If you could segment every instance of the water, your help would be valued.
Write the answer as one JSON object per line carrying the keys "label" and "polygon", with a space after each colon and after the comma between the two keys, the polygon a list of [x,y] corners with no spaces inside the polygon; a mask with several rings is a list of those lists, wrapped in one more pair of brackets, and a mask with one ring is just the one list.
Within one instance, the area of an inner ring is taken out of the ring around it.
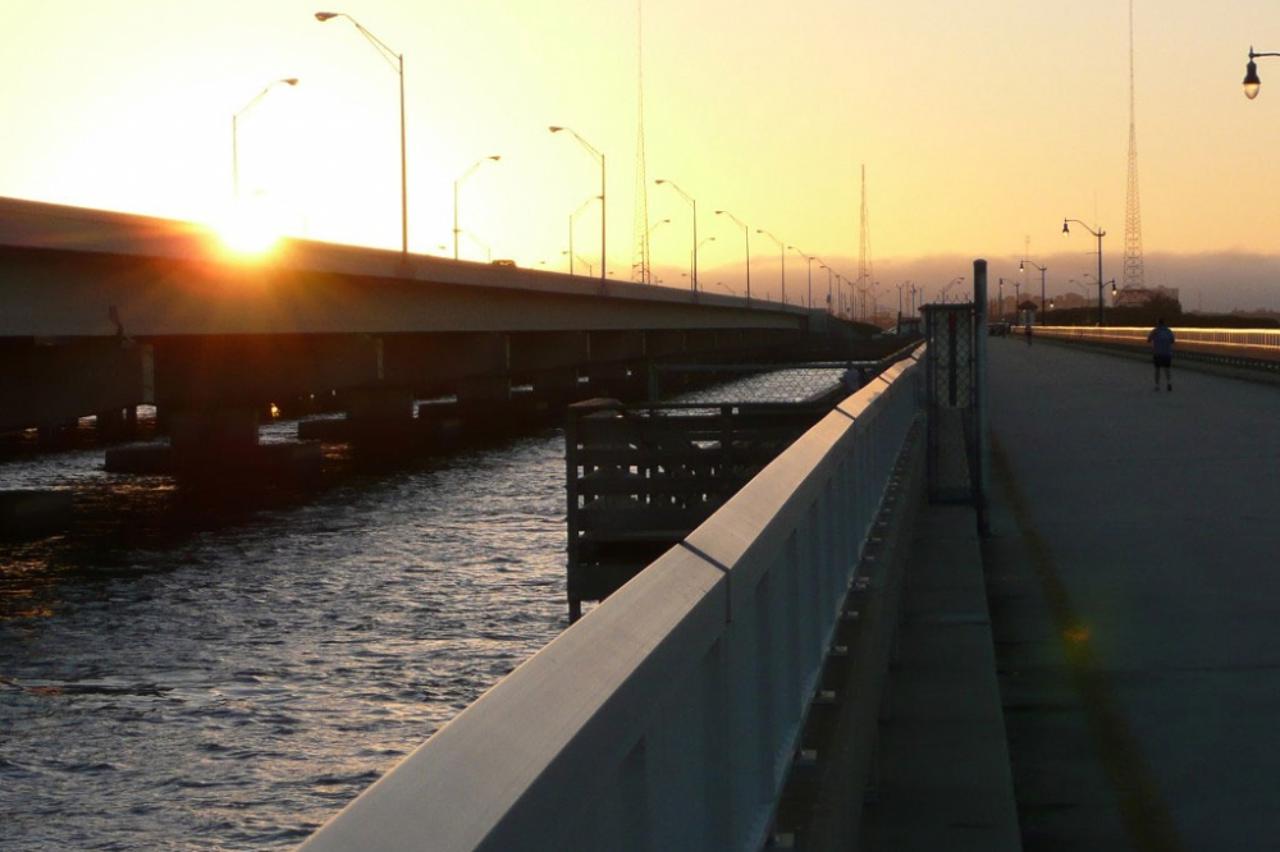
{"label": "water", "polygon": [[[538,435],[390,470],[362,471],[342,447],[329,447],[321,490],[271,483],[225,495],[190,492],[165,477],[116,476],[101,471],[102,449],[87,448],[42,455],[15,449],[0,465],[0,488],[68,488],[75,494],[75,521],[68,533],[33,542],[0,544],[0,846],[6,849],[263,849],[293,846],[566,625],[563,434],[550,429]],[[840,369],[749,377],[734,389],[689,396],[686,401],[802,399],[839,380]],[[296,421],[264,426],[262,440],[273,443],[296,433]]]}
{"label": "water", "polygon": [[0,545],[5,567],[0,609],[0,847],[19,849],[205,848],[258,849],[295,844],[565,625],[563,437],[549,432],[388,473],[348,472],[317,496],[264,489],[248,498],[192,498],[168,482],[103,474],[100,449],[33,457],[0,466],[4,487],[69,484],[76,492],[77,522],[70,534],[33,543]]}

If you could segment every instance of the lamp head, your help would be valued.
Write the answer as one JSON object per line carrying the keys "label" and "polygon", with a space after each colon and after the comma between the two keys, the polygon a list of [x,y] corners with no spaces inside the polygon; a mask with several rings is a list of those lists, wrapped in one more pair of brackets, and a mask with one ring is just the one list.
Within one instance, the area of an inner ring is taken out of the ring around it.
{"label": "lamp head", "polygon": [[500,161],[501,157],[500,155],[492,155],[486,158],[487,159],[496,162]]}
{"label": "lamp head", "polygon": [[1069,234],[1069,227],[1068,223],[1066,219],[1064,219],[1063,227],[1062,232],[1064,234]]}
{"label": "lamp head", "polygon": [[285,78],[280,81],[290,86],[296,86],[299,82],[298,78]]}
{"label": "lamp head", "polygon": [[327,21],[338,16],[341,13],[325,12],[316,12],[314,16],[318,21],[323,22]]}
{"label": "lamp head", "polygon": [[548,130],[552,133],[556,133],[561,131],[565,129],[564,127],[560,126],[549,126]]}
{"label": "lamp head", "polygon": [[655,184],[658,185],[662,185],[668,182],[664,179],[655,179]]}
{"label": "lamp head", "polygon": [[1019,266],[1019,270],[1020,272],[1024,271],[1025,267],[1024,266],[1024,261],[1020,261]]}
{"label": "lamp head", "polygon": [[727,211],[721,210],[716,210],[717,211],[714,211],[715,215],[721,215],[725,213]]}
{"label": "lamp head", "polygon": [[[1258,95],[1261,83],[1260,79],[1257,73],[1256,64],[1251,57],[1246,66],[1246,74],[1243,81],[1243,87],[1244,93],[1248,99],[1252,100]],[[1252,58],[1252,48],[1250,54]]]}

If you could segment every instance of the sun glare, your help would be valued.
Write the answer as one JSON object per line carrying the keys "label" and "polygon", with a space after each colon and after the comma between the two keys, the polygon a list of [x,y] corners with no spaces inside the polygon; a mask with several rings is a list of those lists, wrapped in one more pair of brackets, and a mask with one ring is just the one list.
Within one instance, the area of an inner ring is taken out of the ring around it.
{"label": "sun glare", "polygon": [[241,205],[230,209],[217,225],[217,231],[225,249],[232,254],[244,258],[253,258],[267,254],[275,247],[281,236],[280,229],[267,212],[257,205]]}

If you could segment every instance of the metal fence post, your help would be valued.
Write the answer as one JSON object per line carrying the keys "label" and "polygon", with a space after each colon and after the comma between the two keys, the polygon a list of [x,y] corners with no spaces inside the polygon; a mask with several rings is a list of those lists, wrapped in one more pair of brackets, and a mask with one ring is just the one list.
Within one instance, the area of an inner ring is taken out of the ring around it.
{"label": "metal fence post", "polygon": [[974,349],[973,401],[976,415],[975,443],[974,498],[980,534],[985,535],[989,532],[986,507],[990,477],[989,417],[987,372],[988,356],[988,337],[987,260],[974,259]]}

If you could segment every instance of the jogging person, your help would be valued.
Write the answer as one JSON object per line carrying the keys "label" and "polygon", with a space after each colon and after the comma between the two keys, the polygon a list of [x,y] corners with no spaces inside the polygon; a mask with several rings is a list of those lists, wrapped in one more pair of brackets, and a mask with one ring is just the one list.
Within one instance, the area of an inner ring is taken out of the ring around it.
{"label": "jogging person", "polygon": [[1159,390],[1161,368],[1165,370],[1166,386],[1167,391],[1172,391],[1170,372],[1173,346],[1175,341],[1175,336],[1172,330],[1167,326],[1162,316],[1150,332],[1147,339],[1152,346],[1153,351],[1155,390]]}

